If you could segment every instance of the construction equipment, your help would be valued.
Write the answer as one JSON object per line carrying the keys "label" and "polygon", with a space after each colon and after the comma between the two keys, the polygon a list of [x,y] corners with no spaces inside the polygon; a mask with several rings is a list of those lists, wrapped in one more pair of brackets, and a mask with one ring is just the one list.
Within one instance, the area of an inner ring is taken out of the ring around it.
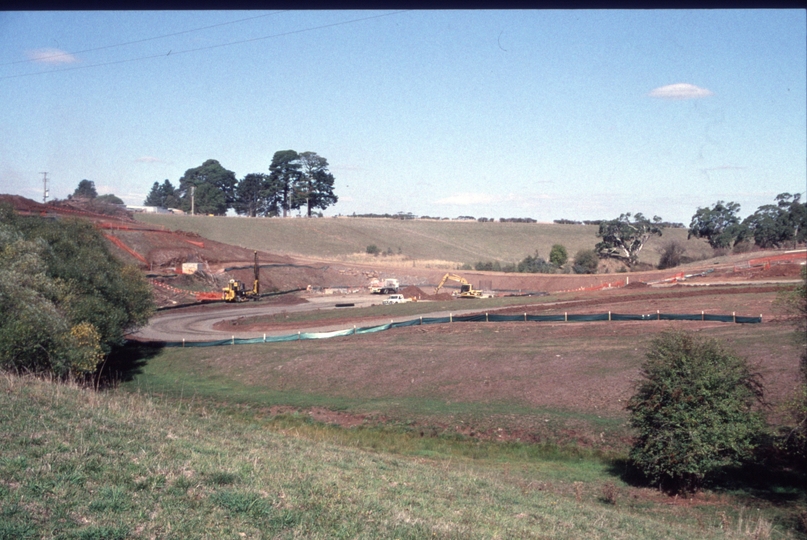
{"label": "construction equipment", "polygon": [[474,299],[478,299],[488,297],[480,291],[475,289],[467,280],[460,276],[448,273],[444,276],[435,290],[435,295],[439,293],[439,291],[447,281],[455,281],[460,283],[460,292],[458,296],[461,298]]}
{"label": "construction equipment", "polygon": [[227,287],[223,288],[222,299],[227,302],[240,302],[248,300],[258,300],[260,297],[259,272],[258,256],[257,251],[254,251],[254,280],[252,290],[247,290],[245,284],[239,280],[234,279],[230,279]]}
{"label": "construction equipment", "polygon": [[371,294],[393,294],[398,293],[399,287],[400,285],[399,280],[392,278],[386,278],[383,282],[376,279],[373,280],[370,285],[370,290]]}

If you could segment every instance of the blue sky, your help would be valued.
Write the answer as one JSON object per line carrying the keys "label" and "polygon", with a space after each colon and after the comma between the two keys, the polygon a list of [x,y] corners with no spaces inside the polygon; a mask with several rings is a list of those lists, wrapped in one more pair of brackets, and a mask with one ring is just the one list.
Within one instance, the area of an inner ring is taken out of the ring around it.
{"label": "blue sky", "polygon": [[238,177],[267,170],[276,150],[313,151],[328,159],[339,201],[324,214],[411,212],[428,216],[531,217],[540,220],[613,218],[626,211],[688,224],[696,209],[722,199],[740,202],[743,217],[781,193],[807,191],[807,23],[804,10],[588,11],[505,11],[408,11],[4,12],[0,19],[0,191],[42,200],[42,171],[48,171],[51,198],[66,198],[83,178],[94,181],[99,193],[114,193],[130,204],[141,204],[155,180],[177,182],[186,170],[214,158]]}

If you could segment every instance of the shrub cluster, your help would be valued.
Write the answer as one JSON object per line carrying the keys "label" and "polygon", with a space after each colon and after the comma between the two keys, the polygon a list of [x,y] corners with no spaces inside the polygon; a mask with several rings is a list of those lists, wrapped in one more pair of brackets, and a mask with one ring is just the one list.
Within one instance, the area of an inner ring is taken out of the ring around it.
{"label": "shrub cluster", "polygon": [[137,268],[124,266],[109,253],[104,238],[90,223],[78,220],[52,221],[37,217],[21,217],[14,214],[10,206],[1,206],[0,211],[0,314],[0,368],[23,372],[51,372],[58,376],[93,372],[103,356],[114,346],[123,342],[125,332],[146,323],[153,309],[150,287]]}

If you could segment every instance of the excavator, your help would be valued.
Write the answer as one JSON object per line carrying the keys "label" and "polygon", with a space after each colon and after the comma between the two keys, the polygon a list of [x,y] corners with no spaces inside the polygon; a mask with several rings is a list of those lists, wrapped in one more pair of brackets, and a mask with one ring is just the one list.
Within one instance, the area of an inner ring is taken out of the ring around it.
{"label": "excavator", "polygon": [[439,291],[447,281],[455,281],[460,283],[460,292],[459,297],[469,299],[478,299],[486,297],[481,291],[474,289],[472,285],[467,280],[460,276],[448,273],[444,276],[435,290],[435,295],[439,293]]}
{"label": "excavator", "polygon": [[245,284],[239,280],[234,279],[230,279],[227,287],[223,288],[222,299],[227,302],[240,302],[248,300],[260,300],[259,270],[258,257],[257,251],[254,251],[254,280],[252,290],[247,290]]}

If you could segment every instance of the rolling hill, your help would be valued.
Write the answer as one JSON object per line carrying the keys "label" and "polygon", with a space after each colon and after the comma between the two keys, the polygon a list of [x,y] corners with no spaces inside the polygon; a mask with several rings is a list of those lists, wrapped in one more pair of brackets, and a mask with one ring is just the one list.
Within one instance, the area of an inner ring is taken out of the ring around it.
{"label": "rolling hill", "polygon": [[[498,261],[503,264],[516,262],[536,253],[547,260],[551,246],[557,243],[565,246],[571,259],[578,250],[593,248],[597,241],[597,226],[536,223],[516,223],[358,218],[322,218],[310,219],[250,218],[137,214],[136,219],[145,223],[196,233],[211,240],[274,253],[314,258],[344,260],[366,252],[367,245],[375,245],[382,251],[407,260],[428,261],[448,261],[452,267],[479,261]],[[658,263],[660,246],[671,240],[678,240],[686,246],[687,256],[698,259],[711,256],[712,250],[704,240],[687,239],[687,229],[666,229],[661,238],[653,237],[641,252],[640,261],[652,264]]]}

